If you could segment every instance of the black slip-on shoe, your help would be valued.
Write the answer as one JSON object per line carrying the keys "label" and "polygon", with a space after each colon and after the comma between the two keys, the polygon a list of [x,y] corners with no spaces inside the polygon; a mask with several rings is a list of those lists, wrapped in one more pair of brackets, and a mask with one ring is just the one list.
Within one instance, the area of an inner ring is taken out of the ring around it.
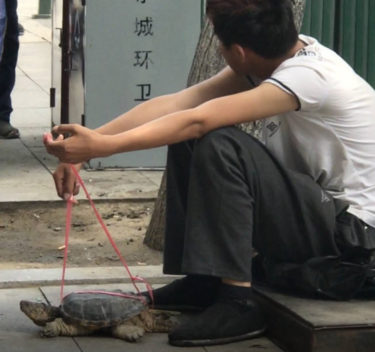
{"label": "black slip-on shoe", "polygon": [[[206,308],[214,302],[220,285],[220,279],[215,277],[195,275],[189,275],[181,279],[178,279],[160,288],[153,290],[154,301],[152,307],[155,309],[164,310],[187,311],[200,311]],[[141,293],[147,298],[150,305],[153,303],[148,292]]]}
{"label": "black slip-on shoe", "polygon": [[202,312],[198,314],[182,317],[178,326],[171,331],[168,336],[170,345],[185,347],[217,345],[240,341],[257,337],[263,334],[266,330],[266,326],[263,314],[257,303],[250,299],[246,300],[219,300]]}

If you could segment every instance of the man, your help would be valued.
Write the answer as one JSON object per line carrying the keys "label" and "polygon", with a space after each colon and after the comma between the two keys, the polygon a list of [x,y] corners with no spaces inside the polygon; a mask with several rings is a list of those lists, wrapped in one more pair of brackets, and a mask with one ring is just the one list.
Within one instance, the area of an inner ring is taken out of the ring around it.
{"label": "man", "polygon": [[[375,247],[375,91],[338,56],[312,38],[297,35],[289,0],[207,0],[207,13],[221,42],[221,51],[229,66],[210,79],[175,94],[152,99],[94,131],[77,125],[62,125],[53,129],[59,136],[56,140],[46,142],[47,150],[66,163],[78,163],[92,158],[169,144],[167,171],[167,222],[165,240],[164,272],[171,274],[187,274],[184,278],[155,291],[155,306],[163,308],[178,309],[199,308],[200,313],[192,317],[186,316],[169,335],[169,343],[180,346],[218,344],[250,338],[260,334],[266,329],[262,313],[252,297],[251,284],[252,247],[268,262],[300,265],[316,258],[339,256],[349,248],[363,248],[370,251]],[[67,164],[61,163],[54,176],[58,194],[66,199],[77,191],[74,179]],[[264,145],[238,129],[233,125],[264,119]],[[250,76],[263,80],[257,88],[249,89]],[[70,138],[63,140],[63,133],[71,134]]]}
{"label": "man", "polygon": [[19,38],[17,8],[17,0],[5,0],[0,0],[3,4],[0,4],[0,9],[4,10],[4,4],[5,6],[5,21],[0,18],[0,37],[4,40],[0,40],[0,106],[0,138],[8,139],[19,138],[19,130],[11,125],[10,120],[10,116],[13,110],[11,99],[11,93],[14,87],[19,46]]}

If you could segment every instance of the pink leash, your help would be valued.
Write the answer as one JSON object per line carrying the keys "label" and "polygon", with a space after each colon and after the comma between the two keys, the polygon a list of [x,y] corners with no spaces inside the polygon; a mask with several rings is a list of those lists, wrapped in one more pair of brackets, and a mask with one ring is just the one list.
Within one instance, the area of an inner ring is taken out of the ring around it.
{"label": "pink leash", "polygon": [[[77,171],[73,165],[70,165],[80,185],[84,191],[86,196],[89,201],[96,216],[106,235],[112,246],[126,270],[138,294],[138,295],[125,294],[121,293],[102,291],[78,291],[75,293],[102,293],[115,296],[119,296],[127,298],[132,298],[141,300],[143,303],[147,304],[146,300],[141,294],[140,296],[140,291],[136,284],[136,280],[145,284],[153,304],[153,297],[152,288],[150,284],[144,279],[138,276],[133,276],[126,262],[115,243],[95,206],[93,201],[88,192],[82,179]],[[64,258],[63,263],[62,278],[60,294],[60,299],[63,300],[64,296],[64,290],[65,276],[67,261],[68,249],[72,215],[72,207],[74,202],[73,195],[68,201],[67,199],[66,216],[65,239]]]}

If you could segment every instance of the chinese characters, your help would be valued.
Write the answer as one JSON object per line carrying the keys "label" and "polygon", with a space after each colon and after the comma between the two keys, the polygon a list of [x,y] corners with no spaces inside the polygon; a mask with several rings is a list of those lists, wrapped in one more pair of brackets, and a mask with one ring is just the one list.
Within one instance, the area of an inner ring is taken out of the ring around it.
{"label": "chinese characters", "polygon": [[134,33],[138,34],[136,35],[139,36],[153,36],[153,21],[152,17],[147,17],[143,19],[138,19],[138,16],[136,19],[135,25],[135,29]]}
{"label": "chinese characters", "polygon": [[152,59],[151,61],[150,54],[153,52],[151,51],[135,51],[135,63],[132,65],[138,67],[143,67],[147,70],[149,66],[149,64],[153,64]]}
{"label": "chinese characters", "polygon": [[[134,33],[137,37],[142,38],[149,37],[154,35],[154,27],[153,18],[149,16],[146,16],[141,18],[137,17],[136,16],[135,23]],[[152,50],[134,50],[134,58],[133,67],[144,70],[148,70],[150,66],[154,64],[152,57]],[[137,90],[137,96],[133,101],[140,102],[145,101],[150,99],[152,90],[152,86],[151,83],[140,83],[136,84]],[[137,0],[137,3],[144,4],[146,3],[146,0]]]}

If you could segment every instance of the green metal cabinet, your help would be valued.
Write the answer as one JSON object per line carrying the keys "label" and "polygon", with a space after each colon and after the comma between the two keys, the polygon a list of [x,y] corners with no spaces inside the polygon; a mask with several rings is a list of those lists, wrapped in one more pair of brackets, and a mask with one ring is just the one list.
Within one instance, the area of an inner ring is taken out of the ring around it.
{"label": "green metal cabinet", "polygon": [[375,0],[307,0],[303,24],[301,29],[301,33],[313,36],[325,45],[333,49],[338,53],[363,77],[375,88]]}

